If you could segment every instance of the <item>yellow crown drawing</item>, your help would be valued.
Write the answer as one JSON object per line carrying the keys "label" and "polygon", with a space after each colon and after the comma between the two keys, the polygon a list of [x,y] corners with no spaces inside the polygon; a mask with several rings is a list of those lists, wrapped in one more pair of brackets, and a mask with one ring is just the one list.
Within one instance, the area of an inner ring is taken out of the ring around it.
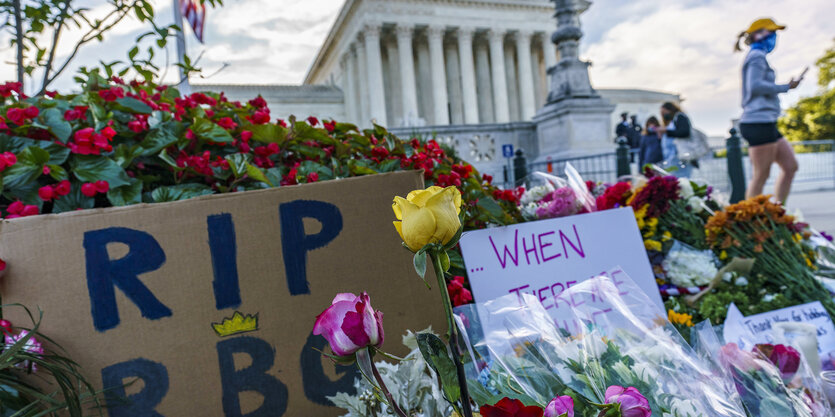
{"label": "yellow crown drawing", "polygon": [[246,316],[237,311],[236,311],[231,318],[226,318],[220,323],[212,323],[212,327],[217,335],[221,337],[224,337],[240,333],[249,332],[258,330],[258,314],[252,315],[247,314]]}

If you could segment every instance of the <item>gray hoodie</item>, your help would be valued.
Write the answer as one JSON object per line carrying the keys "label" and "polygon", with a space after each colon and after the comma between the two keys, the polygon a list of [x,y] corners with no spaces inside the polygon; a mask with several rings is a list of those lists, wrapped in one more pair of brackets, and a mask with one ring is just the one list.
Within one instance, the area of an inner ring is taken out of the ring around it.
{"label": "gray hoodie", "polygon": [[746,57],[742,69],[742,101],[743,113],[740,122],[745,123],[771,123],[776,122],[780,115],[781,111],[778,94],[788,92],[789,84],[775,84],[776,75],[774,71],[768,64],[765,51],[757,49],[751,49]]}

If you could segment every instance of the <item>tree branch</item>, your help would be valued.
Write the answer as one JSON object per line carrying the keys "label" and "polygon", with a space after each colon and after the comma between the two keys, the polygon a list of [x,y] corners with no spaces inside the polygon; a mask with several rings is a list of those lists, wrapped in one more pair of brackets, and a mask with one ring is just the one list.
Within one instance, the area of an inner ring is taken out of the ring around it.
{"label": "tree branch", "polygon": [[[97,26],[91,28],[75,46],[69,56],[63,63],[44,84],[44,89],[64,71],[77,54],[81,47],[85,44],[97,38],[120,22],[129,13],[132,8],[132,5],[128,6],[122,6],[122,9],[115,9],[106,15]],[[112,23],[101,27],[101,23],[107,21],[111,16],[115,15],[120,12],[121,12]]]}
{"label": "tree branch", "polygon": [[44,73],[41,90],[37,95],[43,94],[46,90],[56,51],[59,39],[60,33],[63,27],[71,1],[72,0],[65,0],[60,10],[58,20],[54,32],[50,52],[44,69]]}
{"label": "tree branch", "polygon": [[24,58],[23,53],[24,47],[23,43],[24,37],[21,6],[20,0],[13,0],[15,20],[15,31],[17,47],[17,74],[18,82],[22,85],[24,81],[24,64],[23,60]]}

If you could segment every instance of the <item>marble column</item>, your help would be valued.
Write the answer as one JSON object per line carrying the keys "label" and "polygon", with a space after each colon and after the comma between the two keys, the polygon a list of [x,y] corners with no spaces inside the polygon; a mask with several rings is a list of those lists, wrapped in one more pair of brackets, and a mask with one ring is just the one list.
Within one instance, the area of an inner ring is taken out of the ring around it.
{"label": "marble column", "polygon": [[475,64],[476,74],[477,96],[482,98],[478,100],[479,112],[479,120],[483,123],[493,123],[495,119],[493,103],[493,96],[491,82],[489,52],[487,43],[480,41],[474,45],[476,60]]}
{"label": "marble column", "polygon": [[445,31],[445,27],[441,26],[430,26],[427,30],[430,58],[432,86],[433,107],[434,114],[433,125],[449,125],[449,117],[446,73],[444,59],[444,54],[443,39]]}
{"label": "marble column", "polygon": [[549,34],[546,32],[541,35],[541,38],[544,60],[546,68],[546,72],[557,64],[557,54],[555,46],[551,40]]}
{"label": "marble column", "polygon": [[515,34],[520,94],[520,107],[522,120],[527,121],[531,120],[536,112],[533,72],[531,65],[531,32],[520,30]]}
{"label": "marble column", "polygon": [[402,115],[402,105],[401,90],[399,86],[401,83],[401,74],[399,62],[399,52],[395,40],[382,38],[382,40],[385,56],[383,69],[385,90],[386,94],[385,99],[387,118],[390,126],[401,126],[405,125]]}
{"label": "marble column", "polygon": [[356,58],[353,52],[349,49],[343,57],[342,65],[343,69],[343,93],[346,110],[346,117],[348,117],[350,123],[356,123],[359,119],[359,118],[356,112],[356,94],[357,94],[355,82],[355,62]]}
{"label": "marble column", "polygon": [[401,80],[402,115],[404,126],[415,126],[419,117],[418,110],[417,91],[415,75],[415,66],[413,56],[413,30],[412,26],[397,25],[396,32]]}
{"label": "marble column", "polygon": [[354,44],[354,48],[357,60],[357,69],[356,78],[358,82],[359,90],[357,95],[358,99],[358,109],[359,119],[357,122],[359,126],[366,127],[368,126],[370,115],[369,117],[368,91],[367,64],[367,60],[365,46],[363,40],[359,40]]}
{"label": "marble column", "polygon": [[457,47],[449,42],[445,42],[444,51],[446,70],[447,90],[447,94],[449,105],[449,124],[454,125],[464,125],[464,114],[462,94],[460,68]]}
{"label": "marble column", "polygon": [[508,87],[507,96],[510,117],[510,121],[518,121],[522,120],[519,97],[519,90],[518,68],[516,62],[517,61],[515,44],[505,43],[504,48],[506,83]]}
{"label": "marble column", "polygon": [[462,89],[464,113],[464,124],[478,124],[479,120],[475,70],[473,55],[473,37],[474,29],[470,27],[458,27],[458,46]]}
{"label": "marble column", "polygon": [[497,123],[506,123],[510,121],[510,117],[508,99],[508,92],[505,68],[504,43],[504,31],[491,29],[488,33],[490,48],[490,55],[492,78],[493,106],[495,113],[494,121]]}
{"label": "marble column", "polygon": [[367,24],[364,29],[364,39],[367,62],[368,91],[369,95],[369,115],[372,120],[383,126],[387,125],[385,102],[385,94],[383,76],[380,36],[381,24]]}

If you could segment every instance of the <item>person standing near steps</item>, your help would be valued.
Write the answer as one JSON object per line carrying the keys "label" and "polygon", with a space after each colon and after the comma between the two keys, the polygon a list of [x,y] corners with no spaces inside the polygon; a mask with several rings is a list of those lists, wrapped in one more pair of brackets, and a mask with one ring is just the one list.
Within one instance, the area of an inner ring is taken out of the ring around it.
{"label": "person standing near steps", "polygon": [[747,198],[762,194],[765,183],[769,177],[772,164],[776,162],[781,170],[775,188],[775,193],[778,200],[784,204],[788,197],[793,179],[799,166],[792,147],[779,131],[777,127],[777,121],[781,111],[778,94],[784,93],[798,86],[803,76],[792,80],[787,84],[776,84],[775,72],[768,63],[767,56],[776,47],[777,31],[785,29],[785,26],[776,24],[771,18],[764,18],[753,22],[749,28],[738,36],[735,51],[742,51],[740,44],[742,40],[750,47],[742,67],[742,102],[743,112],[740,122],[740,133],[749,145],[749,154],[752,166],[752,176],[746,194]]}

